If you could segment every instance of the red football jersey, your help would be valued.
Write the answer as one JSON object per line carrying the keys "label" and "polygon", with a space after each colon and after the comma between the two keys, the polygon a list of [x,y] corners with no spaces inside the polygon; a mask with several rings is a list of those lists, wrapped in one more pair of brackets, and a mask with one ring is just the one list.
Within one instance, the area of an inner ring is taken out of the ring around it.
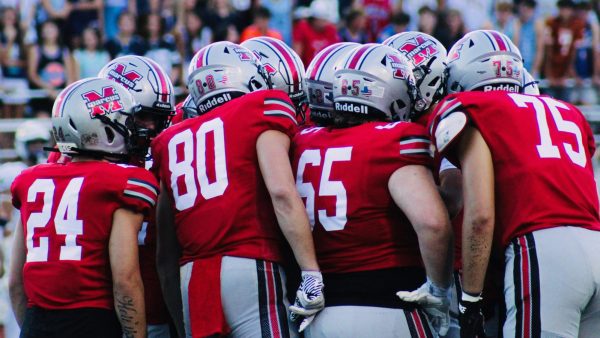
{"label": "red football jersey", "polygon": [[505,247],[512,239],[539,229],[565,225],[579,226],[600,231],[600,221],[598,213],[598,200],[591,159],[595,149],[593,134],[585,118],[578,109],[567,103],[545,96],[534,96],[498,91],[486,92],[466,92],[449,96],[437,105],[431,129],[438,151],[457,165],[453,144],[467,124],[478,129],[491,151],[494,168],[496,207],[496,218],[495,235],[496,243]]}
{"label": "red football jersey", "polygon": [[431,165],[429,137],[424,127],[412,123],[398,122],[394,123],[370,123],[350,128],[334,129],[317,127],[300,131],[293,140],[293,163],[298,191],[305,201],[308,215],[311,222],[317,255],[321,271],[328,273],[339,273],[401,267],[422,266],[417,237],[411,225],[392,199],[388,189],[389,178],[398,169],[407,165]]}
{"label": "red football jersey", "polygon": [[196,259],[224,255],[261,259],[282,262],[281,243],[282,239],[271,201],[259,168],[256,147],[257,138],[267,130],[281,131],[291,138],[297,130],[294,106],[285,92],[274,90],[266,90],[247,94],[212,110],[198,117],[186,120],[167,129],[154,140],[151,147],[154,160],[154,170],[165,184],[174,201],[176,232],[183,250],[181,265]]}
{"label": "red football jersey", "polygon": [[21,211],[21,218],[25,240],[27,257],[23,272],[24,285],[29,306],[37,306],[48,309],[70,309],[87,307],[113,309],[112,283],[108,247],[114,212],[118,209],[123,208],[146,214],[150,213],[157,199],[157,183],[151,173],[140,168],[97,161],[87,161],[62,164],[42,164],[25,170],[13,183],[11,188],[14,206]]}

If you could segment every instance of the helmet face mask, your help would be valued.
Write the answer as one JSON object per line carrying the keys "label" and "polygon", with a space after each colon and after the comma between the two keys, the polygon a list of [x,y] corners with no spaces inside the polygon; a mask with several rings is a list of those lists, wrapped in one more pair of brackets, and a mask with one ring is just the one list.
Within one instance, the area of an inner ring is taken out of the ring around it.
{"label": "helmet face mask", "polygon": [[512,92],[521,92],[523,85],[523,64],[520,52],[510,39],[500,32],[485,30],[478,30],[467,34],[453,46],[448,54],[447,63],[447,87],[448,93],[477,90],[484,91],[500,90]]}
{"label": "helmet face mask", "polygon": [[346,58],[344,65],[336,71],[333,85],[334,109],[336,113],[345,114],[355,114],[375,120],[390,121],[404,121],[408,120],[416,102],[420,101],[420,96],[415,85],[415,81],[412,71],[413,65],[399,52],[391,47],[374,44],[368,44],[355,49]]}
{"label": "helmet face mask", "polygon": [[243,95],[254,91],[272,88],[270,79],[264,68],[253,53],[244,47],[230,42],[223,41],[213,43],[199,50],[191,61],[188,72],[187,86],[199,114],[203,114],[223,104]]}
{"label": "helmet face mask", "polygon": [[88,78],[76,82],[70,85],[61,92],[54,104],[52,115],[53,132],[59,151],[64,154],[97,158],[104,158],[115,162],[128,161],[131,156],[143,151],[136,145],[142,137],[135,127],[133,115],[141,108],[127,89],[120,85],[107,79],[95,78]]}

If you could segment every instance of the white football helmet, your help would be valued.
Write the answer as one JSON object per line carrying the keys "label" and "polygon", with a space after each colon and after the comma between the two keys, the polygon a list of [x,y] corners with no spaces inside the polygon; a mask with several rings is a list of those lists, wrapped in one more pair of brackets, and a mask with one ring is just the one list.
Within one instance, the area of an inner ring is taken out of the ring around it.
{"label": "white football helmet", "polygon": [[530,73],[524,68],[523,69],[523,92],[524,94],[535,95],[540,95],[540,89],[539,91],[538,81],[534,79]]}
{"label": "white football helmet", "polygon": [[122,85],[129,90],[141,107],[140,113],[146,112],[156,117],[156,134],[160,133],[168,125],[170,117],[174,114],[175,106],[175,95],[172,83],[167,73],[154,61],[146,57],[134,55],[128,55],[114,59],[102,68],[97,77],[110,79]]}
{"label": "white football helmet", "polygon": [[199,50],[193,58],[189,66],[187,87],[196,105],[199,114],[203,114],[216,107],[243,95],[254,91],[272,88],[270,78],[255,55],[248,49],[230,42],[223,41],[213,43]]}
{"label": "white football helmet", "polygon": [[61,92],[55,101],[52,112],[52,120],[53,132],[59,151],[64,154],[73,155],[82,155],[100,158],[104,158],[114,161],[126,161],[136,147],[138,141],[134,131],[133,115],[141,108],[127,89],[111,80],[100,78],[88,78],[76,82],[70,85]]}
{"label": "white football helmet", "polygon": [[308,67],[306,71],[305,86],[305,90],[307,94],[310,111],[310,120],[318,125],[324,126],[331,124],[333,108],[334,104],[333,99],[333,89],[334,73],[353,49],[359,46],[359,43],[344,42],[340,42],[327,47],[315,55]]}
{"label": "white football helmet", "polygon": [[448,54],[447,63],[447,89],[448,93],[476,90],[488,91],[493,90],[501,90],[513,92],[521,92],[523,84],[523,66],[521,53],[507,36],[499,32],[491,30],[477,30],[467,34],[452,47]]}
{"label": "white football helmet", "polygon": [[336,113],[355,114],[371,117],[378,120],[405,121],[409,119],[413,104],[420,99],[412,72],[413,65],[398,51],[390,47],[378,44],[367,44],[353,50],[346,58],[343,65],[334,74],[335,78],[333,84],[334,109]]}
{"label": "white football helmet", "polygon": [[19,157],[23,160],[40,163],[39,159],[42,159],[45,155],[43,151],[34,154],[30,152],[27,146],[29,142],[40,141],[47,144],[50,140],[50,125],[41,121],[31,120],[23,123],[16,129],[14,143],[15,151]]}
{"label": "white football helmet", "polygon": [[418,89],[423,100],[415,103],[415,111],[419,113],[428,109],[432,103],[437,102],[445,96],[445,75],[447,52],[445,47],[435,38],[427,34],[415,31],[410,31],[397,34],[392,36],[384,41],[383,44],[391,47],[401,52],[415,67],[413,71]]}
{"label": "white football helmet", "polygon": [[247,40],[240,44],[242,46],[253,52],[260,62],[272,81],[273,89],[283,90],[287,93],[294,104],[296,108],[297,114],[303,115],[306,108],[306,97],[304,89],[305,68],[303,63],[298,54],[283,41],[269,37],[262,36]]}

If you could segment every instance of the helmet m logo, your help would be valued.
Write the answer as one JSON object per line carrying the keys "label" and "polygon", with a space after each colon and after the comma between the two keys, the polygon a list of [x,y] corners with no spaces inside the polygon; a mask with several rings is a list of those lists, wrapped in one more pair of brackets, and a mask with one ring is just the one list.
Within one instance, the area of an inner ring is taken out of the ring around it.
{"label": "helmet m logo", "polygon": [[453,52],[449,55],[448,56],[448,63],[452,62],[460,58],[460,54],[462,49],[464,45],[464,42],[456,46],[456,48],[453,48]]}
{"label": "helmet m logo", "polygon": [[134,70],[127,71],[126,65],[120,63],[115,65],[115,67],[110,70],[108,74],[109,79],[112,79],[126,87],[128,89],[134,89],[137,83],[143,76]]}
{"label": "helmet m logo", "polygon": [[272,76],[276,75],[277,71],[275,68],[275,67],[268,63],[264,63],[263,66],[266,72],[267,73],[271,76]]}
{"label": "helmet m logo", "polygon": [[393,70],[393,74],[394,78],[402,79],[406,79],[407,77],[407,72],[406,67],[402,59],[400,59],[397,55],[389,54],[388,53],[387,57],[390,61],[390,64]]}
{"label": "helmet m logo", "polygon": [[95,118],[99,116],[107,115],[111,113],[123,110],[123,105],[120,100],[120,96],[116,92],[114,87],[108,86],[102,88],[101,93],[97,92],[93,90],[82,94],[83,99],[87,102],[86,105],[89,110],[91,118]]}
{"label": "helmet m logo", "polygon": [[252,59],[252,55],[247,50],[238,48],[233,48],[234,50],[238,55],[241,61],[251,61]]}
{"label": "helmet m logo", "polygon": [[421,35],[419,35],[409,40],[398,49],[402,52],[405,53],[406,57],[413,62],[414,65],[417,66],[421,64],[432,56],[438,54],[438,50],[436,44],[432,40],[428,39]]}

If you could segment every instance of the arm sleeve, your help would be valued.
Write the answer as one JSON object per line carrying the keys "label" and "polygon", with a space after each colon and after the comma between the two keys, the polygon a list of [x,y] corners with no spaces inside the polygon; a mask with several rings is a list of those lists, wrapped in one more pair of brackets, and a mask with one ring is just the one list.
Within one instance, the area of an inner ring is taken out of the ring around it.
{"label": "arm sleeve", "polygon": [[277,91],[273,90],[264,95],[262,109],[257,113],[261,115],[262,124],[265,130],[276,130],[284,133],[291,138],[296,134],[298,128],[296,118],[296,111],[293,104],[286,93],[282,91]]}
{"label": "arm sleeve", "polygon": [[122,207],[148,216],[153,212],[158,196],[158,185],[156,180],[150,172],[144,169],[135,167],[128,167],[123,182],[122,187],[119,192],[119,201]]}
{"label": "arm sleeve", "polygon": [[406,123],[401,134],[399,135],[396,143],[398,158],[402,165],[423,165],[431,169],[433,165],[433,159],[430,138],[425,128],[419,125],[412,123]]}

